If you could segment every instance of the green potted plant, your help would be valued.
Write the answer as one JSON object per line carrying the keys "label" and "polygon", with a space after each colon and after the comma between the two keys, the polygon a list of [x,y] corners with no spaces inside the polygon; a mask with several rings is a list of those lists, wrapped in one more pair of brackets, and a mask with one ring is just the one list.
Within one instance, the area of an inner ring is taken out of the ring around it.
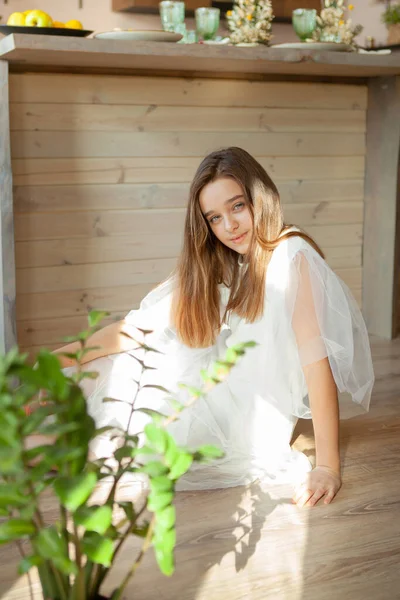
{"label": "green potted plant", "polygon": [[393,5],[389,2],[386,3],[386,8],[382,15],[382,22],[387,26],[388,32],[388,36],[387,41],[388,45],[393,45],[400,44],[400,4],[398,3]]}
{"label": "green potted plant", "polygon": [[[87,410],[86,401],[79,383],[86,377],[95,378],[97,373],[81,371],[80,365],[72,378],[65,375],[56,356],[45,350],[40,351],[34,368],[16,348],[0,358],[0,544],[16,543],[21,553],[20,574],[27,573],[36,566],[46,600],[97,600],[101,598],[100,589],[128,536],[137,536],[143,540],[141,550],[122,580],[112,593],[111,600],[120,600],[127,585],[149,547],[153,546],[158,566],[166,576],[174,572],[175,510],[173,503],[176,483],[195,461],[215,460],[223,454],[214,446],[203,446],[194,451],[178,446],[166,427],[178,418],[182,411],[202,397],[225,377],[246,349],[255,344],[249,343],[230,348],[224,360],[216,363],[209,372],[202,373],[204,384],[203,389],[189,388],[190,400],[184,405],[170,397],[175,412],[168,416],[149,409],[137,409],[145,412],[150,420],[144,428],[144,443],[139,443],[139,436],[129,434],[129,422],[125,430],[110,428],[97,429]],[[150,490],[139,508],[131,501],[119,501],[116,494],[119,481],[127,472],[148,477]],[[115,466],[111,467],[106,459],[91,460],[89,456],[89,443],[97,436],[106,432],[118,436],[118,447],[113,454]],[[97,328],[105,313],[93,311],[89,316],[89,328],[70,341],[80,341],[80,350],[71,356],[79,363],[88,351],[87,341]],[[41,506],[41,495],[49,488],[58,506],[60,519],[49,525],[45,523]],[[111,478],[112,483],[105,501],[95,505],[91,499],[98,483],[106,477]],[[52,443],[29,448],[27,442],[34,434],[52,437]],[[44,391],[47,401],[31,412],[27,409],[37,403],[39,393]],[[134,400],[130,405],[130,420],[136,411]],[[149,368],[145,359],[141,362],[142,374]],[[115,508],[122,512],[123,518],[115,519]],[[157,352],[143,343],[144,352]],[[155,386],[159,391],[168,392],[159,386]],[[143,387],[139,379],[138,392]],[[31,549],[26,551],[25,540]]]}

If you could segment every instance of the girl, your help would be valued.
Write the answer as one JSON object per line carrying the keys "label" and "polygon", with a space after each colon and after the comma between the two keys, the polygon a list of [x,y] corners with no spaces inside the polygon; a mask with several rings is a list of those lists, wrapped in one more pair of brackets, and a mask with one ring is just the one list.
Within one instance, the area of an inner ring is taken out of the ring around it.
{"label": "girl", "polygon": [[[214,488],[243,485],[258,477],[271,482],[300,481],[293,499],[300,506],[313,505],[323,498],[325,503],[331,502],[341,486],[338,391],[351,393],[353,401],[368,409],[374,378],[367,331],[359,309],[345,284],[332,272],[315,242],[298,228],[284,224],[278,190],[261,165],[243,149],[233,147],[212,153],[202,161],[191,185],[181,255],[175,273],[146,297],[138,310],[131,311],[123,321],[106,327],[94,335],[89,344],[102,347],[85,356],[91,368],[101,373],[97,381],[85,380],[89,409],[99,427],[105,425],[126,426],[130,407],[122,403],[101,403],[105,396],[132,401],[136,391],[137,362],[131,357],[143,351],[123,333],[128,332],[137,339],[140,334],[136,327],[154,332],[146,336],[146,343],[164,354],[147,354],[146,359],[155,369],[145,373],[148,383],[159,384],[171,390],[181,401],[186,395],[177,383],[199,384],[201,370],[223,356],[228,348],[240,342],[256,341],[256,347],[248,350],[223,383],[214,388],[208,396],[183,412],[180,420],[171,425],[171,432],[179,444],[195,447],[202,444],[215,444],[224,450],[226,456],[210,465],[196,464],[180,482],[180,489]],[[316,448],[316,466],[312,471],[305,455],[290,449],[290,441],[298,417],[313,419]],[[135,401],[135,408],[146,406],[166,412],[171,409],[164,392],[144,387]],[[132,434],[142,430],[144,415],[136,412],[131,427]],[[107,439],[92,449],[97,456],[108,454]],[[75,351],[75,344],[70,344],[57,352]],[[70,360],[62,357],[63,367],[73,367]]]}

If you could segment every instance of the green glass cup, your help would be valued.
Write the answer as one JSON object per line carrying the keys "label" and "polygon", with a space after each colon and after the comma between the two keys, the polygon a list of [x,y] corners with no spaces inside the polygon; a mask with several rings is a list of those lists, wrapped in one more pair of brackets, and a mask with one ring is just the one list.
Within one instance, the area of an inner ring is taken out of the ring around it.
{"label": "green glass cup", "polygon": [[292,14],[292,22],[293,28],[295,32],[302,42],[305,42],[306,40],[311,38],[314,31],[316,27],[316,21],[317,13],[316,9],[304,9],[300,8],[294,10]]}
{"label": "green glass cup", "polygon": [[185,17],[185,3],[182,1],[164,0],[159,3],[159,9],[162,26],[165,31],[175,31],[176,27],[184,23]]}
{"label": "green glass cup", "polygon": [[199,38],[203,40],[212,40],[215,36],[219,28],[220,20],[220,9],[212,7],[210,8],[203,7],[196,9],[195,13],[196,27],[196,31]]}

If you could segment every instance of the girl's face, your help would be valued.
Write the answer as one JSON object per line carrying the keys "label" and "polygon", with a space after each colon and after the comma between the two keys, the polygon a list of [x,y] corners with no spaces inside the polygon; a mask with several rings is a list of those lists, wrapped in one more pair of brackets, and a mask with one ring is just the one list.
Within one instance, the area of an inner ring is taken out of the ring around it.
{"label": "girl's face", "polygon": [[200,192],[200,206],[203,214],[210,226],[211,230],[218,239],[225,245],[242,255],[247,253],[252,238],[253,226],[252,216],[247,202],[244,196],[242,188],[234,179],[228,178],[220,178],[206,185]]}

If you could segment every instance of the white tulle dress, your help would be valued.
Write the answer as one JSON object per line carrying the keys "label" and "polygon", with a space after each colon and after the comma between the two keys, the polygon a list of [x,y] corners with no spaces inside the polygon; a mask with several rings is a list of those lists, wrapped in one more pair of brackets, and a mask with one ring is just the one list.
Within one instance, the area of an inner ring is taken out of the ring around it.
{"label": "white tulle dress", "polygon": [[[232,313],[223,327],[215,345],[205,349],[190,349],[179,342],[169,319],[171,298],[174,282],[172,278],[151,292],[142,302],[139,310],[132,310],[125,319],[139,335],[135,327],[154,331],[145,340],[164,354],[147,354],[146,363],[157,368],[145,372],[145,382],[161,385],[172,391],[177,399],[185,401],[188,394],[178,386],[179,381],[196,386],[201,383],[200,370],[209,366],[215,359],[223,356],[227,348],[240,342],[255,341],[258,345],[248,351],[224,382],[216,387],[209,395],[181,414],[180,420],[171,425],[170,429],[179,444],[194,448],[204,444],[215,444],[224,450],[225,457],[208,465],[195,464],[187,475],[180,480],[179,489],[205,489],[242,485],[258,479],[279,483],[296,482],[311,468],[308,459],[301,453],[291,449],[290,442],[297,419],[311,417],[303,368],[327,356],[339,393],[347,392],[355,403],[368,410],[374,377],[367,331],[360,311],[349,290],[311,246],[299,236],[282,241],[273,254],[267,271],[264,315],[259,321],[250,324]],[[106,395],[131,402],[135,395],[140,366],[130,353],[143,358],[142,349],[93,360],[87,367],[100,373],[98,380],[86,380],[84,384],[90,412],[99,427],[110,425],[126,428],[131,407],[122,403],[102,403]],[[145,387],[135,400],[135,408],[146,407],[170,413],[172,409],[164,392]],[[112,443],[108,437],[102,437],[92,446],[96,456],[106,456],[111,450]],[[130,427],[132,433],[141,432],[148,418],[144,413],[135,412]],[[228,301],[229,289],[221,286],[221,311]]]}

